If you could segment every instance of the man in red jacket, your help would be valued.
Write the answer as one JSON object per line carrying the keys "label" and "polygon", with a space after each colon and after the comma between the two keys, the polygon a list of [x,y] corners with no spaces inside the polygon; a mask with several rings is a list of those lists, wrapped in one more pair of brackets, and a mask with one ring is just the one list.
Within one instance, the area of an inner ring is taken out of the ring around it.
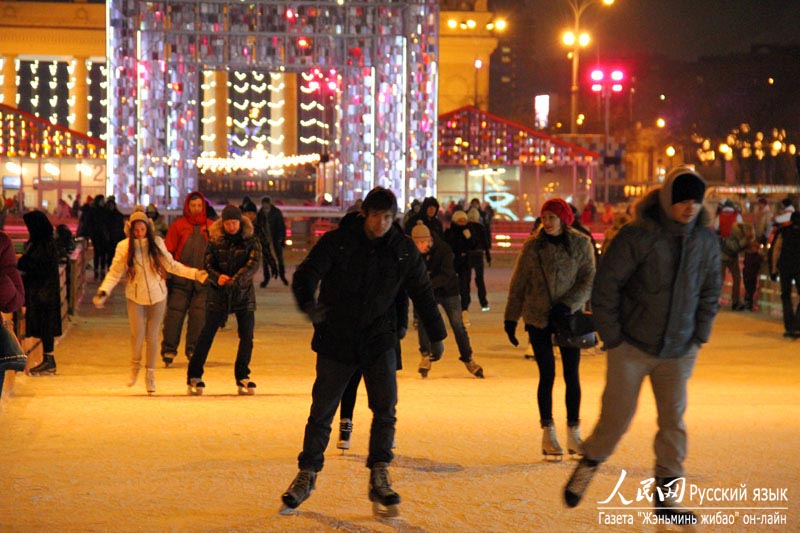
{"label": "man in red jacket", "polygon": [[[188,322],[185,343],[185,352],[187,359],[191,359],[197,339],[204,324],[206,295],[202,284],[193,280],[175,277],[168,281],[168,299],[166,315],[164,319],[161,351],[162,359],[167,367],[172,363],[176,355],[183,327],[184,319],[188,315]],[[165,239],[165,246],[177,261],[195,268],[203,268],[205,252],[209,236],[208,228],[212,222],[206,218],[206,202],[202,193],[196,191],[188,194],[184,203],[183,216],[175,220],[170,226]]]}

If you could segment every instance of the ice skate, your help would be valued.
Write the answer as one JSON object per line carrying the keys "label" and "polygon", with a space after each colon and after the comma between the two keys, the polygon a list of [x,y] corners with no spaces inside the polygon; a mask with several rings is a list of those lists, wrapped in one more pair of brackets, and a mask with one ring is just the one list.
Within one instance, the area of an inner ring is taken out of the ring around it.
{"label": "ice skate", "polygon": [[553,424],[543,427],[542,442],[542,453],[544,456],[545,460],[555,461],[559,461],[563,458],[564,452],[557,440],[555,428]]}
{"label": "ice skate", "polygon": [[189,380],[187,394],[198,396],[203,394],[205,386],[204,382],[198,378],[190,378]]}
{"label": "ice skate", "polygon": [[391,518],[399,515],[399,510],[400,496],[392,489],[388,471],[388,463],[378,462],[373,465],[370,476],[369,493],[369,498],[373,505],[373,511],[376,516],[386,518]]}
{"label": "ice skate", "polygon": [[162,360],[166,369],[168,367],[173,363],[174,358],[176,357],[176,353],[163,353],[162,356]]}
{"label": "ice skate", "polygon": [[583,457],[573,472],[564,489],[564,497],[566,505],[571,508],[577,506],[580,502],[587,488],[599,465],[599,462]]}
{"label": "ice skate", "polygon": [[340,420],[340,432],[339,439],[337,443],[337,448],[343,450],[350,450],[350,439],[352,431],[353,425],[350,419],[344,418]]}
{"label": "ice skate", "polygon": [[137,381],[139,372],[140,370],[140,366],[138,362],[132,364],[129,378],[127,382],[127,386],[130,387],[134,386]]}
{"label": "ice skate", "polygon": [[57,367],[53,354],[44,354],[42,362],[28,371],[30,376],[41,376],[52,375],[56,374]]}
{"label": "ice skate", "polygon": [[317,473],[311,470],[300,470],[297,475],[281,498],[283,503],[280,514],[289,514],[308,498],[315,487]]}
{"label": "ice skate", "polygon": [[423,354],[420,362],[418,370],[422,377],[422,378],[426,378],[431,368],[431,359],[429,355]]}
{"label": "ice skate", "polygon": [[156,392],[155,379],[155,369],[146,369],[145,382],[147,394],[152,394]]}
{"label": "ice skate", "polygon": [[580,435],[580,427],[577,425],[573,426],[569,426],[567,436],[567,447],[569,454],[574,455],[583,456],[583,442]]}
{"label": "ice skate", "polygon": [[256,384],[248,379],[250,378],[246,378],[238,381],[238,395],[254,395],[256,391]]}
{"label": "ice skate", "polygon": [[482,379],[484,378],[483,368],[479,365],[472,358],[468,361],[463,361],[468,371],[476,377]]}
{"label": "ice skate", "polygon": [[683,507],[682,503],[684,496],[689,497],[684,494],[685,482],[682,478],[675,477],[661,478],[656,479],[656,488],[653,497],[656,516],[664,519],[676,525],[689,525],[696,524],[697,520],[695,514],[690,510]]}

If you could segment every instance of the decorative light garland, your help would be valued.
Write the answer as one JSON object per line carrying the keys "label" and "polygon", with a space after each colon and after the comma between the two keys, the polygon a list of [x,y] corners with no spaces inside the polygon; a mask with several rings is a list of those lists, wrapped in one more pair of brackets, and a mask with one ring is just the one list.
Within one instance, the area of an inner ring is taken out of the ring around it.
{"label": "decorative light garland", "polygon": [[299,166],[307,164],[314,164],[318,162],[320,158],[319,154],[284,156],[276,156],[267,154],[261,150],[256,150],[253,155],[262,154],[257,157],[225,158],[208,157],[204,155],[198,158],[196,162],[197,168],[202,172],[208,172],[217,173],[221,172],[228,173],[243,170],[276,170]]}

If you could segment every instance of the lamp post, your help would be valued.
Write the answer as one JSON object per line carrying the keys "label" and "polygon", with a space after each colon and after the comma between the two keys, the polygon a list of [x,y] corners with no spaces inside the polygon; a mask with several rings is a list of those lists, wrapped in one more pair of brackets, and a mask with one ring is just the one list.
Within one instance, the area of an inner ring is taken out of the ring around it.
{"label": "lamp post", "polygon": [[610,98],[613,93],[620,93],[622,90],[622,82],[624,75],[621,70],[613,70],[607,73],[604,69],[598,68],[591,72],[592,91],[599,93],[604,102],[604,176],[604,201],[609,202],[609,169],[610,135]]}
{"label": "lamp post", "polygon": [[[570,133],[576,133],[576,128],[577,106],[579,91],[578,79],[579,65],[579,54],[580,48],[588,45],[590,38],[587,32],[581,33],[580,28],[580,21],[581,17],[588,7],[595,2],[600,0],[567,0],[568,4],[573,12],[573,29],[565,33],[563,37],[563,42],[568,46],[572,46],[572,72],[570,94]],[[615,0],[602,0],[603,5],[609,6],[613,4]]]}

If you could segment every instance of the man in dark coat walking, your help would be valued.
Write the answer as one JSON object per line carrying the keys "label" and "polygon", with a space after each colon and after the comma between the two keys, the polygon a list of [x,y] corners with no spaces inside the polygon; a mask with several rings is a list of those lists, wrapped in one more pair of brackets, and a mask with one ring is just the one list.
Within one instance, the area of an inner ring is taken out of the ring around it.
{"label": "man in dark coat walking", "polygon": [[397,201],[393,192],[378,186],[365,197],[358,221],[324,234],[295,272],[292,287],[298,306],[315,325],[311,348],[317,353],[316,378],[312,393],[312,403],[304,437],[303,449],[298,458],[299,473],[282,497],[286,509],[294,509],[306,499],[314,488],[317,474],[323,467],[325,450],[329,442],[332,420],[351,376],[358,371],[362,371],[373,416],[366,466],[371,469],[369,497],[384,513],[394,515],[401,497],[391,489],[387,468],[393,457],[392,448],[395,432],[397,392],[395,348],[398,336],[395,301],[399,290],[406,289],[433,344],[432,350],[440,356],[446,334],[424,263],[413,242],[392,225],[397,211]]}

